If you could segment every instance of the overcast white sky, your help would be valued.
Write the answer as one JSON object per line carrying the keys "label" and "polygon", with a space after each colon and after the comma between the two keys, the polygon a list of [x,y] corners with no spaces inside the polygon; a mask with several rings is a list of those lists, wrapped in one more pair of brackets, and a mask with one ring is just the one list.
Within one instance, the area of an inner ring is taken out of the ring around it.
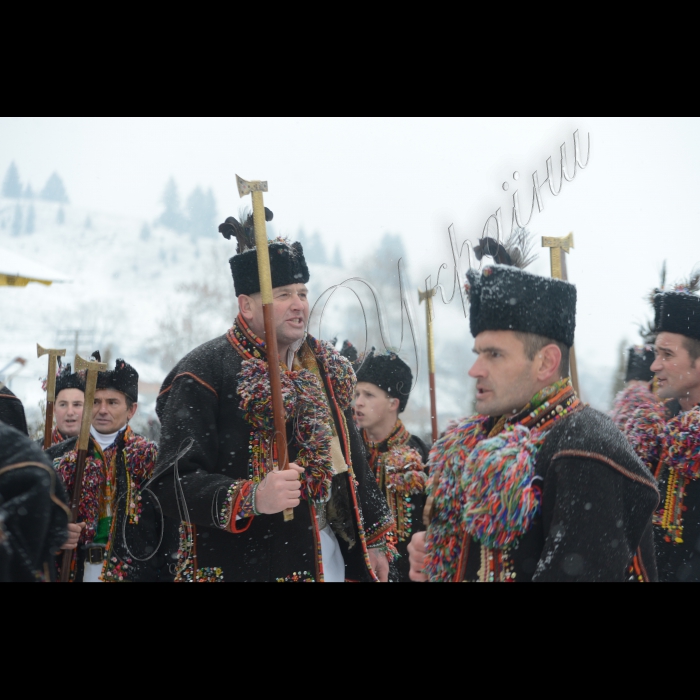
{"label": "overcast white sky", "polygon": [[[159,200],[168,177],[175,176],[184,197],[197,185],[214,188],[222,218],[240,209],[234,176],[269,180],[270,192],[265,202],[275,211],[277,232],[294,234],[300,226],[327,236],[330,250],[340,244],[346,261],[361,256],[387,231],[404,235],[415,280],[436,274],[440,264],[451,262],[446,228],[453,223],[461,240],[477,240],[487,218],[501,206],[508,225],[514,190],[520,187],[524,208],[530,210],[532,173],[546,179],[546,159],[551,156],[558,169],[560,146],[566,141],[573,161],[573,131],[580,130],[583,143],[590,132],[592,147],[590,166],[564,187],[557,200],[543,188],[544,212],[535,214],[530,229],[538,236],[562,236],[574,231],[577,243],[568,268],[580,294],[578,345],[590,361],[613,365],[618,343],[623,336],[636,341],[636,325],[649,313],[643,298],[656,281],[663,260],[668,259],[671,277],[685,276],[700,260],[697,225],[700,208],[700,120],[696,118],[436,118],[389,117],[379,118],[59,117],[1,117],[0,122],[0,177],[14,159],[23,180],[39,190],[53,171],[61,173],[74,205],[153,220],[159,213]],[[534,271],[547,272],[546,253]],[[515,170],[522,174],[518,184],[512,180]],[[512,185],[508,194],[501,187],[506,180]]]}

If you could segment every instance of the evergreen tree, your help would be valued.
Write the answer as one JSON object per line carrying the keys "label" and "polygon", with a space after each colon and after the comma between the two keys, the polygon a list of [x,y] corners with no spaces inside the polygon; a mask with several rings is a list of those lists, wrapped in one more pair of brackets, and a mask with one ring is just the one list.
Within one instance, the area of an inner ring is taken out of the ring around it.
{"label": "evergreen tree", "polygon": [[31,184],[27,184],[23,194],[23,198],[29,200],[33,200],[35,197],[35,195],[32,187]]}
{"label": "evergreen tree", "polygon": [[32,204],[29,208],[25,230],[27,234],[31,234],[35,233],[36,223],[36,214],[34,205]]}
{"label": "evergreen tree", "polygon": [[308,251],[305,247],[306,257],[309,263],[323,265],[327,264],[327,255],[324,243],[319,233],[315,233],[312,237],[308,245]]}
{"label": "evergreen tree", "polygon": [[22,187],[19,175],[19,172],[14,162],[12,162],[6,174],[2,189],[2,196],[8,198],[17,199],[22,196]]}
{"label": "evergreen tree", "polygon": [[91,230],[92,228],[92,221],[90,216],[89,215],[86,219],[84,226],[85,229],[87,230]]}
{"label": "evergreen tree", "polygon": [[140,237],[142,241],[146,242],[150,240],[152,234],[151,229],[148,223],[144,223],[143,227],[141,231]]}
{"label": "evergreen tree", "polygon": [[339,246],[336,246],[333,262],[333,265],[338,268],[343,268],[344,264],[340,248]]}
{"label": "evergreen tree", "polygon": [[23,229],[23,214],[21,206],[17,205],[15,209],[11,232],[13,236],[21,236]]}
{"label": "evergreen tree", "polygon": [[296,242],[297,241],[302,244],[302,246],[306,252],[308,245],[308,240],[305,232],[303,228],[300,228],[296,238]]}
{"label": "evergreen tree", "polygon": [[197,187],[192,193],[188,199],[187,204],[187,211],[189,222],[189,229],[193,236],[202,238],[207,237],[213,237],[217,231],[217,226],[216,219],[217,215],[215,198],[211,189],[205,194],[201,188]]}
{"label": "evergreen tree", "polygon": [[156,224],[177,232],[184,232],[187,226],[187,221],[182,213],[178,188],[174,178],[171,178],[167,184],[161,201],[165,208],[163,213],[156,222]]}
{"label": "evergreen tree", "polygon": [[62,207],[58,210],[56,222],[59,226],[61,226],[65,225],[66,219],[65,212],[63,208]]}
{"label": "evergreen tree", "polygon": [[57,202],[63,204],[69,204],[69,201],[63,181],[57,173],[53,173],[41,193],[41,198],[46,201]]}

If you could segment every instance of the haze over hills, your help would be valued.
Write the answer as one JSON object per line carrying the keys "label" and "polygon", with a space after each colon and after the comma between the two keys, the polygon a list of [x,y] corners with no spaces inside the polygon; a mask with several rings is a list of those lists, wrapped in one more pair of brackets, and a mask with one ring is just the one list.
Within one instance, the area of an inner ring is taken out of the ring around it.
{"label": "haze over hills", "polygon": [[[73,282],[46,287],[34,284],[24,288],[0,288],[0,368],[18,356],[29,361],[9,384],[25,404],[30,422],[40,425],[40,405],[44,398],[39,379],[46,374],[45,360],[36,360],[36,342],[46,347],[66,347],[71,362],[76,349],[86,357],[98,348],[111,364],[120,356],[135,366],[141,375],[141,407],[137,429],[154,417],[154,404],[160,384],[178,359],[201,343],[226,332],[237,314],[228,262],[236,246],[220,237],[215,229],[210,238],[180,233],[136,219],[50,202],[0,199],[0,266],[3,249],[51,267],[73,278]],[[311,264],[311,298],[353,277],[366,277],[376,286],[386,312],[391,345],[416,369],[416,355],[406,314],[402,330],[394,250],[402,246],[400,237],[385,237],[395,248],[367,251],[367,258],[343,264],[337,252],[333,264]],[[441,426],[472,411],[473,389],[467,374],[472,362],[469,328],[458,304],[437,308],[436,337],[438,360],[438,390]],[[334,296],[323,314],[321,335],[328,340],[336,336],[340,344],[347,337],[363,350],[365,313],[370,330],[369,345],[383,347],[376,326],[376,313],[371,293],[363,284],[349,284],[363,301],[364,313],[354,294],[346,290]],[[410,429],[422,435],[429,433],[429,410],[424,348],[424,309],[417,306],[417,285],[411,285],[407,271],[403,280],[414,315],[413,324],[419,348],[420,375],[405,418]],[[579,359],[584,398],[600,409],[608,409],[614,368],[591,367]],[[34,211],[33,233],[14,235],[12,227],[18,206],[26,223],[31,207]],[[317,334],[321,305],[310,330]],[[404,265],[411,271],[410,250]]]}

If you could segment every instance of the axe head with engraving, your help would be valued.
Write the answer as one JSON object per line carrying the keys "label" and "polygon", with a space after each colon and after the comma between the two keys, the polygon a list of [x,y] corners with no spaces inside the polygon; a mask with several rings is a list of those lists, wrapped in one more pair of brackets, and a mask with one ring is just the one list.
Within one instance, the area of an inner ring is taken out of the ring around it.
{"label": "axe head with engraving", "polygon": [[40,358],[47,355],[49,359],[48,365],[47,386],[47,399],[49,403],[55,403],[57,363],[59,357],[65,357],[67,352],[65,349],[46,349],[37,343],[37,357]]}
{"label": "axe head with engraving", "polygon": [[106,363],[100,363],[96,361],[88,361],[76,354],[75,361],[75,371],[87,371],[85,391],[85,399],[82,423],[78,446],[78,450],[87,450],[89,446],[90,431],[92,420],[93,409],[97,383],[99,373],[107,371],[108,367]]}
{"label": "axe head with engraving", "polygon": [[236,175],[238,189],[240,197],[243,198],[254,192],[268,192],[268,182],[254,181],[249,182]]}

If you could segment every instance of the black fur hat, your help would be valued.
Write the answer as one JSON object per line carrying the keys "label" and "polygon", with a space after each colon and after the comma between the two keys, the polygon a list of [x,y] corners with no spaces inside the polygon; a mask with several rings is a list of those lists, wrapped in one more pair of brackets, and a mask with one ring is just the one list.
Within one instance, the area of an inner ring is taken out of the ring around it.
{"label": "black fur hat", "polygon": [[62,369],[56,381],[56,398],[63,390],[76,389],[85,393],[85,379],[82,373],[72,373],[72,369],[71,364],[67,364]]}
{"label": "black fur hat", "polygon": [[651,369],[656,357],[654,348],[649,346],[641,346],[639,347],[633,347],[629,349],[628,366],[625,382],[638,381],[649,382],[654,378],[654,374]]}
{"label": "black fur hat", "polygon": [[700,297],[686,291],[675,291],[656,295],[655,302],[656,319],[655,324],[657,333],[667,332],[684,336],[693,339],[700,340]]}
{"label": "black fur hat", "polygon": [[[234,282],[236,296],[244,295],[249,296],[260,292],[257,251],[255,243],[253,214],[245,217],[245,224],[239,223],[234,217],[230,217],[218,229],[228,241],[235,237],[238,242],[237,255],[230,259],[230,264]],[[298,242],[292,243],[279,239],[269,243],[269,250],[273,289],[294,284],[308,284],[310,276],[302,245]],[[266,208],[266,219],[271,222],[274,214]]]}
{"label": "black fur hat", "polygon": [[121,392],[129,399],[135,403],[138,403],[139,393],[138,394],[139,375],[137,371],[123,360],[118,358],[114,371],[99,372],[97,386],[97,390],[112,389]]}
{"label": "black fur hat", "polygon": [[373,384],[387,393],[392,397],[400,401],[399,413],[403,413],[406,409],[413,384],[413,376],[410,367],[394,353],[389,353],[376,356],[373,350],[357,367],[357,381]]}
{"label": "black fur hat", "polygon": [[498,265],[487,267],[481,273],[472,270],[468,274],[467,290],[470,297],[471,314],[470,323],[473,337],[487,331],[513,331],[534,334],[560,342],[573,348],[576,324],[577,289],[571,284],[560,280],[533,275],[518,268]]}
{"label": "black fur hat", "polygon": [[12,427],[28,436],[28,430],[24,408],[22,403],[9,388],[0,385],[0,421]]}

